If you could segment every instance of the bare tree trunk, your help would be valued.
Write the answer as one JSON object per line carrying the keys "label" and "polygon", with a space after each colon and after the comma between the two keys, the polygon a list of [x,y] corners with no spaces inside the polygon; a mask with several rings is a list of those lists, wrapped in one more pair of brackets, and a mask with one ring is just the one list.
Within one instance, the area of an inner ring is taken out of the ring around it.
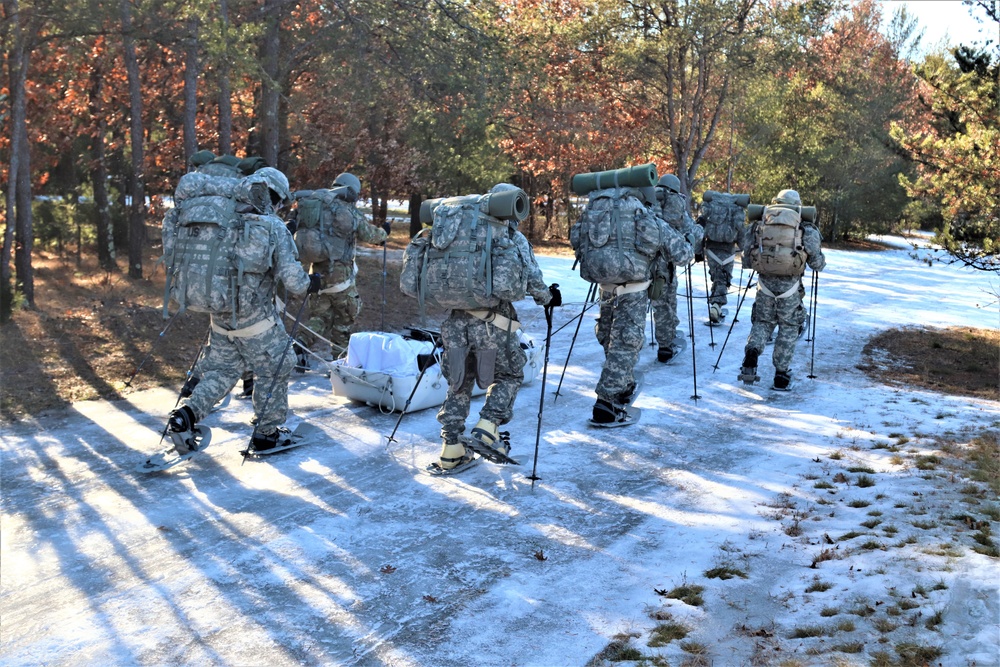
{"label": "bare tree trunk", "polygon": [[279,71],[280,29],[280,0],[265,0],[264,10],[266,17],[266,26],[262,41],[260,55],[262,70],[262,83],[260,104],[261,142],[261,155],[269,165],[277,166],[280,136],[279,127],[279,101],[280,95],[279,84],[281,77]]}
{"label": "bare tree trunk", "polygon": [[131,171],[128,190],[131,198],[131,204],[129,208],[129,236],[128,251],[129,261],[128,276],[134,278],[142,278],[142,258],[145,239],[145,217],[144,172],[143,167],[144,153],[143,149],[144,141],[142,122],[142,109],[141,86],[138,61],[132,34],[132,23],[129,0],[121,0],[121,17],[124,57],[128,82],[130,102],[130,131]]}
{"label": "bare tree trunk", "polygon": [[27,135],[26,106],[26,84],[29,55],[28,43],[32,30],[21,13],[18,0],[4,0],[5,23],[10,22],[13,34],[9,42],[12,47],[8,55],[11,114],[11,151],[7,201],[7,222],[2,255],[2,270],[5,288],[10,285],[11,274],[10,267],[11,250],[13,246],[16,281],[16,289],[22,293],[27,306],[34,307],[33,274],[31,259],[33,243],[33,223],[31,207],[30,152]]}
{"label": "bare tree trunk", "polygon": [[196,125],[197,101],[197,91],[199,71],[199,44],[198,33],[199,25],[196,18],[190,18],[187,23],[187,36],[185,42],[184,102],[183,123],[183,135],[185,164],[189,164],[191,158],[198,149]]}
{"label": "bare tree trunk", "polygon": [[104,85],[104,73],[102,64],[97,63],[92,71],[90,97],[90,114],[97,119],[97,129],[91,140],[91,158],[93,167],[91,177],[97,216],[96,223],[98,263],[104,271],[113,271],[117,269],[115,258],[115,248],[107,187],[107,166],[105,142],[107,123],[103,107],[102,97]]}
{"label": "bare tree trunk", "polygon": [[230,82],[229,55],[229,25],[227,0],[220,0],[220,15],[222,26],[222,36],[224,43],[224,49],[219,69],[218,84],[219,88],[218,105],[218,121],[219,143],[218,148],[219,154],[225,155],[232,154],[232,108]]}
{"label": "bare tree trunk", "polygon": [[[4,13],[3,34],[5,43],[10,44],[11,48],[6,57],[11,95],[11,140],[8,179],[6,190],[5,215],[6,224],[0,256],[0,321],[6,321],[10,316],[13,305],[13,293],[11,260],[16,217],[17,177],[24,139],[24,133],[17,131],[17,125],[25,123],[24,86],[19,87],[17,81],[25,81],[21,76],[23,57],[23,50],[21,25],[18,16],[18,0],[3,0]],[[15,34],[9,35],[10,29]]]}

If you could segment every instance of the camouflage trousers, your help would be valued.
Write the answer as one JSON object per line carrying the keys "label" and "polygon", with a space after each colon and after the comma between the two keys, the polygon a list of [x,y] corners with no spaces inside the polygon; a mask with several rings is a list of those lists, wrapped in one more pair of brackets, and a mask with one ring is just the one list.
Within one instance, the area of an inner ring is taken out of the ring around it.
{"label": "camouflage trousers", "polygon": [[677,328],[680,322],[678,311],[678,301],[677,297],[678,285],[677,273],[675,269],[670,269],[664,276],[667,280],[660,295],[652,301],[653,316],[655,327],[654,333],[657,344],[661,347],[667,347],[671,346],[677,334]]}
{"label": "camouflage trousers", "polygon": [[631,387],[634,382],[634,370],[645,342],[644,332],[645,320],[649,302],[647,291],[642,291],[609,298],[602,291],[601,296],[600,314],[595,329],[596,336],[605,353],[605,361],[596,390],[598,398],[611,401]]}
{"label": "camouflage trousers", "polygon": [[[441,436],[444,442],[456,443],[465,431],[465,421],[469,414],[474,382],[487,389],[485,401],[479,416],[498,425],[507,424],[512,418],[515,399],[524,377],[523,369],[528,357],[521,346],[516,332],[509,332],[472,316],[462,310],[453,310],[441,327],[441,335],[444,349],[442,370],[449,386],[445,400],[436,417],[441,424]],[[517,316],[512,304],[504,303],[492,310],[502,315],[516,320]]]}
{"label": "camouflage trousers", "polygon": [[[214,330],[195,371],[201,379],[190,396],[181,402],[190,407],[199,421],[208,415],[214,405],[231,391],[246,369],[253,369],[254,375],[253,403],[259,434],[268,435],[286,420],[288,379],[294,365],[295,356],[290,349],[279,369],[278,362],[288,343],[289,337],[282,325],[276,321],[274,326],[257,336],[230,339]],[[273,382],[275,387],[268,401],[267,394]]]}
{"label": "camouflage trousers", "polygon": [[[353,284],[349,289],[334,294],[315,294],[311,296],[309,306],[310,316],[306,324],[312,330],[316,332],[341,349],[334,348],[333,354],[336,358],[341,351],[347,349],[352,328],[361,311],[362,301],[356,288]],[[315,347],[316,339],[307,332],[303,332],[302,337],[310,348]]]}
{"label": "camouflage trousers", "polygon": [[[708,301],[711,304],[725,305],[728,300],[728,292],[731,286],[735,259],[729,259],[736,254],[736,246],[732,243],[723,243],[705,241],[704,255],[708,268],[711,285]],[[719,262],[728,258],[729,262]]]}
{"label": "camouflage trousers", "polygon": [[[789,371],[801,325],[805,322],[806,313],[802,303],[805,292],[801,279],[793,277],[773,277],[761,276],[759,283],[776,296],[768,295],[758,287],[751,318],[752,328],[747,340],[745,351],[754,350],[761,354],[771,334],[777,326],[772,358],[776,371]],[[789,296],[782,296],[789,291],[793,292]]]}

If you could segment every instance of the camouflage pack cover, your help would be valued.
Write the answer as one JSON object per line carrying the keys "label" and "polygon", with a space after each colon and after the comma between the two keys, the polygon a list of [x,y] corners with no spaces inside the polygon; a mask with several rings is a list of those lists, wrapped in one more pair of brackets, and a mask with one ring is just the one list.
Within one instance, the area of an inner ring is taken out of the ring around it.
{"label": "camouflage pack cover", "polygon": [[687,211],[686,200],[683,196],[663,188],[658,188],[658,197],[659,213],[660,217],[678,231],[686,231],[686,215]]}
{"label": "camouflage pack cover", "polygon": [[331,189],[320,189],[296,194],[297,206],[297,225],[295,240],[301,261],[309,264],[330,261],[351,264],[354,260],[356,242],[355,235],[355,220],[356,210],[353,204],[342,199],[340,191],[344,188]]}
{"label": "camouflage pack cover", "polygon": [[175,191],[175,208],[164,217],[163,232],[166,281],[163,306],[165,318],[169,315],[169,304],[176,304],[179,314],[188,309],[215,314],[230,314],[235,327],[239,294],[245,274],[264,273],[270,268],[272,251],[271,220],[269,216],[236,213],[241,181],[235,178],[192,172],[182,177]]}
{"label": "camouflage pack cover", "polygon": [[635,190],[626,188],[611,188],[590,192],[587,206],[577,223],[570,229],[570,240],[580,264],[581,277],[590,282],[602,284],[624,284],[650,280],[652,264],[663,242],[655,215],[640,201]]}
{"label": "camouflage pack cover", "polygon": [[443,202],[434,209],[432,227],[423,230],[414,237],[404,252],[400,286],[402,293],[418,299],[421,305],[428,303],[442,308],[468,310],[497,307],[501,302],[513,302],[526,297],[527,275],[525,260],[509,233],[508,222],[490,216],[483,211],[484,199],[454,198]]}
{"label": "camouflage pack cover", "polygon": [[717,242],[731,243],[737,241],[744,226],[745,216],[745,210],[737,204],[737,194],[713,192],[712,200],[703,202],[700,214],[704,227],[706,240]]}
{"label": "camouflage pack cover", "polygon": [[783,276],[800,276],[804,273],[807,256],[803,248],[803,234],[801,226],[801,216],[797,208],[782,206],[767,206],[760,221],[754,224],[752,246],[748,249],[752,268],[762,275]]}

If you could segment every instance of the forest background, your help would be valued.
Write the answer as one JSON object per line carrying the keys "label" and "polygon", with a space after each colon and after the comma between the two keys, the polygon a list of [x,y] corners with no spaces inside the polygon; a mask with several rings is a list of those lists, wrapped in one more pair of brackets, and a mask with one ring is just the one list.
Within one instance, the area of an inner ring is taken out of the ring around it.
{"label": "forest background", "polygon": [[349,169],[360,177],[376,223],[386,219],[393,199],[417,203],[424,197],[481,192],[500,180],[518,184],[532,197],[532,215],[521,228],[534,242],[565,238],[576,213],[567,185],[572,174],[653,160],[661,173],[676,172],[693,203],[708,188],[751,193],[755,202],[765,202],[781,188],[796,188],[818,209],[825,238],[847,240],[905,227],[931,229],[956,260],[996,273],[1000,218],[1000,10],[997,0],[967,0],[954,8],[983,20],[987,39],[977,44],[926,53],[914,18],[888,2],[823,0],[334,0],[3,0],[0,171],[3,183],[0,320],[35,305],[33,257],[41,250],[75,254],[76,268],[149,280],[165,204],[194,151],[207,148],[220,154],[259,155],[288,174],[294,190],[328,186],[336,174]]}

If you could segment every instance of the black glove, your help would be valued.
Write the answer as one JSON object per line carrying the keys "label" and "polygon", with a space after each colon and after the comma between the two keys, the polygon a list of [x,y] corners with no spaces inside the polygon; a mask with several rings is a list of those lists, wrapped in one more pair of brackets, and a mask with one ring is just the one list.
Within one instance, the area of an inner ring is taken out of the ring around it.
{"label": "black glove", "polygon": [[694,259],[695,263],[699,263],[703,261],[704,261],[704,255],[699,253],[696,253]]}
{"label": "black glove", "polygon": [[322,274],[314,273],[309,275],[310,283],[307,292],[309,294],[313,294],[317,293],[321,290],[322,286]]}
{"label": "black glove", "polygon": [[290,234],[294,235],[297,230],[297,218],[293,217],[286,222],[286,227]]}
{"label": "black glove", "polygon": [[390,221],[386,220],[382,225],[382,229],[385,231],[387,235],[390,235],[392,230]]}
{"label": "black glove", "polygon": [[548,287],[552,298],[546,306],[552,308],[562,306],[563,302],[561,293],[558,288],[558,284],[553,284]]}
{"label": "black glove", "polygon": [[185,382],[180,392],[180,396],[183,398],[187,398],[191,396],[195,387],[200,383],[200,378],[196,376],[190,376]]}

